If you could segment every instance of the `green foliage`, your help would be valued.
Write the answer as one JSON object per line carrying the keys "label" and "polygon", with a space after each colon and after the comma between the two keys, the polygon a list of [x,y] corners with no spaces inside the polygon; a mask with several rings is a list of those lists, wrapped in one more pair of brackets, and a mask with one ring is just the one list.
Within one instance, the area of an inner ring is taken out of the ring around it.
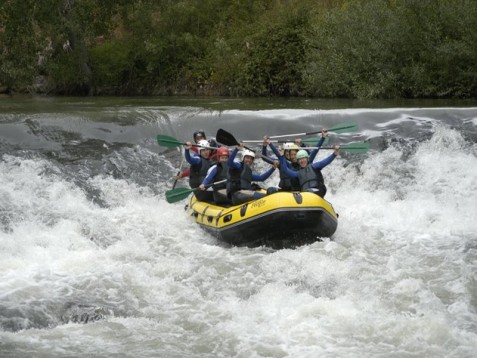
{"label": "green foliage", "polygon": [[90,53],[92,68],[94,72],[94,86],[97,88],[121,88],[127,81],[130,68],[130,62],[132,47],[124,41],[117,41],[109,42],[97,46],[91,49]]}
{"label": "green foliage", "polygon": [[242,80],[244,89],[247,95],[256,95],[287,96],[300,94],[301,72],[306,57],[307,33],[309,20],[308,15],[305,11],[299,11],[295,13],[283,15],[283,17],[251,38],[249,51],[246,57]]}
{"label": "green foliage", "polygon": [[228,63],[236,67],[231,70],[235,77],[234,83],[239,95],[256,96],[296,96],[302,94],[302,72],[306,62],[311,17],[308,9],[297,2],[292,8],[286,3],[279,7],[263,12],[256,22],[252,34],[247,35],[240,43],[229,41],[233,45],[227,47],[224,41],[218,42],[223,52],[234,48],[234,55]]}
{"label": "green foliage", "polygon": [[444,98],[477,98],[477,2],[473,0],[322,0],[120,0],[116,1],[96,0],[3,0],[0,10],[0,85],[19,90],[30,90],[36,76],[45,75],[54,93],[83,94],[192,94],[246,96],[300,96],[366,98],[429,97]]}
{"label": "green foliage", "polygon": [[[14,89],[31,85],[36,74],[37,74],[40,60],[38,54],[42,47],[47,47],[47,40],[38,35],[37,29],[38,27],[36,18],[41,17],[36,1],[32,0],[18,1],[9,0],[4,2],[2,7],[0,7],[0,42],[2,45],[2,49],[0,53],[0,83],[10,88]],[[9,15],[13,13],[21,14],[21,17]]]}
{"label": "green foliage", "polygon": [[477,95],[475,77],[476,69],[476,47],[470,44],[476,40],[475,31],[469,30],[476,27],[476,3],[472,1],[391,1],[378,0],[374,1],[351,1],[344,7],[330,12],[316,25],[315,53],[307,68],[306,75],[308,89],[311,95],[325,97],[384,98],[409,97],[473,97]]}
{"label": "green foliage", "polygon": [[60,55],[55,57],[56,61],[50,63],[47,68],[47,72],[51,75],[50,81],[55,88],[55,92],[59,94],[77,94],[84,95],[89,93],[89,82],[87,77],[81,69],[81,65],[79,57],[69,53],[61,53]]}

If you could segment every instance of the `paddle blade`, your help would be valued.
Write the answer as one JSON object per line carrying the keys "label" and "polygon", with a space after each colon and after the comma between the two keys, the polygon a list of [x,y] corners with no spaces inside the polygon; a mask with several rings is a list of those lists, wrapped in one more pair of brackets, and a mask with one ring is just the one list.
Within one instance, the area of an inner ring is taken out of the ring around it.
{"label": "paddle blade", "polygon": [[162,135],[157,135],[157,141],[160,146],[168,147],[170,148],[179,146],[184,144],[183,143],[178,141],[178,140],[170,136]]}
{"label": "paddle blade", "polygon": [[216,141],[225,145],[230,146],[239,145],[239,144],[232,134],[222,129],[219,129],[217,132],[216,137]]}
{"label": "paddle blade", "polygon": [[341,150],[346,151],[350,153],[360,154],[367,153],[369,149],[369,145],[370,144],[362,142],[364,143],[353,143],[345,145],[342,145],[340,148]]}
{"label": "paddle blade", "polygon": [[[321,137],[310,137],[312,138],[308,138],[302,139],[302,143],[303,143],[307,146],[311,146],[318,145],[316,144],[320,141]],[[322,145],[326,145],[329,143],[329,139],[330,138],[326,137]]]}
{"label": "paddle blade", "polygon": [[352,132],[357,130],[358,128],[358,126],[356,122],[349,122],[347,123],[343,123],[339,125],[334,126],[334,127],[327,129],[330,132],[339,133]]}
{"label": "paddle blade", "polygon": [[169,203],[174,203],[178,201],[182,200],[188,197],[190,193],[194,191],[194,189],[180,188],[175,188],[177,189],[173,189],[166,192],[166,201]]}

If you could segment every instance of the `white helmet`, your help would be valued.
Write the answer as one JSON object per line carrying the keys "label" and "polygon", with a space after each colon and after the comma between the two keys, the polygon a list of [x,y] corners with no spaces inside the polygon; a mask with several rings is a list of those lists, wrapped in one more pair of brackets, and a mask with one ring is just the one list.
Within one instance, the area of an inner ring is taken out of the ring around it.
{"label": "white helmet", "polygon": [[287,142],[283,144],[283,150],[299,150],[300,148],[296,143],[292,142]]}
{"label": "white helmet", "polygon": [[255,153],[253,151],[246,149],[243,151],[242,158],[244,158],[246,156],[251,156],[249,157],[255,158]]}
{"label": "white helmet", "polygon": [[295,144],[291,142],[287,142],[283,144],[283,150],[289,150],[293,148],[291,147]]}
{"label": "white helmet", "polygon": [[[209,142],[206,140],[200,140],[197,144],[199,147],[199,151],[206,150],[204,149],[209,149],[208,147],[210,146]],[[205,148],[206,147],[208,148]]]}

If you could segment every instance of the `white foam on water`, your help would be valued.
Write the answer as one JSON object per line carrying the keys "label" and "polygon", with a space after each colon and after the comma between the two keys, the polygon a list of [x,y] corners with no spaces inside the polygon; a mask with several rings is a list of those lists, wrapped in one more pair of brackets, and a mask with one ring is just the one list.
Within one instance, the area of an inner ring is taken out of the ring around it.
{"label": "white foam on water", "polygon": [[407,122],[411,122],[419,126],[425,125],[426,124],[431,123],[435,124],[437,122],[434,118],[428,117],[418,117],[414,116],[412,117],[406,114],[401,113],[398,118],[394,119],[381,123],[376,124],[376,127],[380,128],[384,128],[390,126],[397,125],[401,125]]}
{"label": "white foam on water", "polygon": [[[415,108],[407,107],[402,108],[394,107],[392,108],[349,108],[345,109],[341,108],[333,109],[281,109],[259,110],[231,110],[221,111],[224,113],[234,114],[259,118],[268,118],[294,120],[298,118],[309,116],[315,117],[320,114],[357,115],[367,113],[396,113],[400,114],[405,113],[405,116],[410,116],[411,113],[420,113],[424,108],[416,107]],[[432,108],[426,108],[425,107],[426,112],[431,113],[433,112],[437,113],[450,109],[446,107],[434,107]],[[459,110],[465,112],[475,112],[476,108],[474,107],[466,107],[458,108],[456,107],[451,110]]]}
{"label": "white foam on water", "polygon": [[[370,313],[377,312],[380,322],[374,322],[379,329],[375,338],[387,339],[390,345],[393,339],[396,347],[408,347],[407,351],[412,353],[419,342],[426,342],[427,346],[422,346],[422,355],[453,356],[470,356],[475,348],[476,326],[476,311],[471,303],[475,294],[475,242],[477,230],[476,216],[477,212],[477,171],[469,169],[477,167],[477,159],[466,146],[459,133],[439,126],[430,140],[421,144],[415,154],[405,162],[400,151],[392,147],[381,153],[374,154],[355,170],[340,167],[331,172],[331,185],[339,188],[329,198],[340,215],[340,224],[335,241],[353,250],[352,264],[356,271],[356,282],[351,282],[351,291],[355,291],[356,297],[366,298]],[[442,347],[434,351],[440,342],[447,342]],[[459,307],[457,314],[453,308]]]}
{"label": "white foam on water", "polygon": [[[0,301],[3,323],[8,316],[20,331],[0,330],[0,353],[26,356],[29,352],[53,356],[76,355],[108,356],[113,355],[154,357],[159,356],[249,357],[384,356],[426,356],[473,357],[477,349],[476,276],[477,160],[458,132],[437,126],[431,139],[419,144],[417,151],[405,160],[400,149],[392,146],[380,153],[370,152],[364,163],[345,165],[345,159],[338,159],[323,171],[329,190],[327,197],[340,215],[338,230],[334,238],[292,250],[249,249],[224,247],[198,228],[184,213],[183,203],[167,204],[163,195],[122,180],[99,176],[90,179],[90,185],[97,189],[104,206],[92,202],[82,190],[64,179],[54,165],[44,160],[29,160],[5,156],[0,163],[0,207],[7,223],[0,233]],[[87,324],[68,322],[62,318],[70,304],[104,308],[104,318]]]}

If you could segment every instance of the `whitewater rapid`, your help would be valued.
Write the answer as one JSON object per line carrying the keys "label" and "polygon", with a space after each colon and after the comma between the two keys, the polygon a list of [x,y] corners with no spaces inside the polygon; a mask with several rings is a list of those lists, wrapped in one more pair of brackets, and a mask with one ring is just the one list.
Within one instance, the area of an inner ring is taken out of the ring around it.
{"label": "whitewater rapid", "polygon": [[[0,119],[0,357],[185,357],[476,357],[477,345],[477,108],[313,110],[211,111],[198,108],[148,105],[98,106],[95,119],[76,106],[77,113],[53,112],[49,109],[34,115],[11,110]],[[265,247],[250,249],[224,246],[198,228],[184,213],[185,202],[167,204],[163,193],[170,188],[181,157],[175,149],[158,148],[153,139],[159,132],[186,140],[196,126],[212,134],[220,126],[240,136],[259,140],[263,134],[293,133],[321,127],[311,117],[319,117],[327,124],[359,117],[360,132],[337,136],[334,141],[368,140],[372,150],[364,156],[344,154],[323,171],[328,188],[327,198],[341,217],[335,237],[300,248],[275,251]],[[129,122],[121,121],[126,112]]]}

